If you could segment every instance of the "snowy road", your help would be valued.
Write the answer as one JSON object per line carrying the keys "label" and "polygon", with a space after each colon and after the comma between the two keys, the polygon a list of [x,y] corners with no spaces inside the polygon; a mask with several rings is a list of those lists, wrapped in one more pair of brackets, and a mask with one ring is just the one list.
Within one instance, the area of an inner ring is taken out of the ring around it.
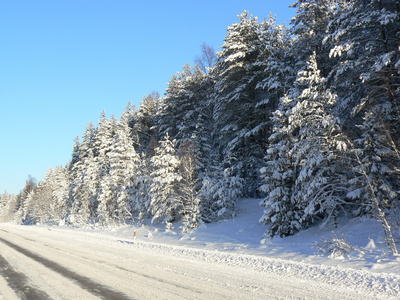
{"label": "snowy road", "polygon": [[[90,233],[56,228],[35,227],[0,224],[0,299],[183,299],[376,299],[381,296],[352,286],[334,285],[316,280],[300,278],[292,275],[258,270],[257,267],[237,265],[221,262],[215,263],[207,251],[200,250],[196,252],[202,259],[195,259],[186,255],[177,255],[172,251],[154,251],[155,246],[137,243],[94,232]],[[382,295],[381,299],[389,299],[387,295]]]}

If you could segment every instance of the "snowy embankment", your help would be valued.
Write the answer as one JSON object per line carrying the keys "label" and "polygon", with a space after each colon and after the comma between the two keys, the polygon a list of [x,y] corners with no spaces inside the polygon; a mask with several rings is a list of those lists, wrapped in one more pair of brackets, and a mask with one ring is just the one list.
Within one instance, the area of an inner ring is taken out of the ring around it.
{"label": "snowy embankment", "polygon": [[[157,225],[127,226],[111,229],[34,226],[18,226],[10,224],[0,224],[0,238],[16,245],[13,249],[0,242],[1,254],[11,267],[29,277],[39,291],[47,291],[52,298],[74,299],[71,290],[78,296],[94,292],[89,288],[95,285],[106,287],[118,278],[111,290],[117,290],[133,298],[148,299],[161,296],[167,299],[218,299],[231,297],[245,299],[340,299],[400,299],[400,272],[399,261],[387,254],[379,224],[370,220],[342,222],[339,229],[353,249],[341,257],[333,258],[316,255],[315,242],[331,236],[331,232],[314,228],[285,239],[276,238],[259,242],[266,227],[254,221],[262,212],[257,200],[243,200],[239,202],[238,216],[233,220],[205,226],[186,235],[180,234],[178,229],[168,231]],[[72,287],[65,291],[66,282],[47,283],[51,288],[43,285],[43,281],[36,278],[38,274],[54,279],[53,270],[45,270],[46,264],[51,266],[53,261],[60,277],[69,276],[79,282],[79,289]],[[36,262],[30,263],[16,248],[32,251]],[[33,266],[39,262],[36,254],[46,257],[44,266]],[[0,296],[5,283],[0,279]]]}
{"label": "snowy embankment", "polygon": [[[226,252],[189,249],[184,247],[163,245],[148,243],[137,243],[135,248],[139,248],[145,250],[187,259],[193,259],[210,263],[217,263],[254,269],[263,272],[283,276],[288,276],[306,281],[313,280],[316,284],[320,283],[331,284],[343,290],[349,290],[354,289],[367,294],[385,297],[400,297],[400,276],[395,274],[373,273],[366,271],[347,268],[313,264],[293,261],[275,258],[262,257],[251,255],[230,253]],[[123,243],[125,241],[117,241]]]}
{"label": "snowy embankment", "polygon": [[[251,268],[259,271],[294,277],[323,283],[332,284],[340,287],[360,290],[377,295],[381,294],[400,299],[400,259],[390,255],[384,240],[384,236],[380,224],[373,220],[345,220],[336,228],[331,230],[312,228],[293,237],[268,239],[261,240],[266,227],[254,221],[263,213],[258,204],[258,200],[246,199],[239,202],[239,209],[238,216],[233,220],[205,226],[186,235],[179,234],[179,229],[174,232],[152,226],[144,226],[137,228],[122,228],[114,230],[114,236],[121,237],[113,242],[148,251],[214,263],[218,263]],[[354,248],[349,253],[336,257],[322,256],[315,245],[323,239],[331,240],[332,236],[344,239]],[[129,239],[132,235],[132,230],[137,231],[137,242],[133,245]]]}

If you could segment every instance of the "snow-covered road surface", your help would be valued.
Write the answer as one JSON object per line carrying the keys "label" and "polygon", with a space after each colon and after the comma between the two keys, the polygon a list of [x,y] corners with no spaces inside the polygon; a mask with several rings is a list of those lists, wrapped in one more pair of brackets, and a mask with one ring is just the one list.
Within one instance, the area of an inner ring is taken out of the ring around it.
{"label": "snow-covered road surface", "polygon": [[[256,256],[156,244],[145,242],[134,242],[129,239],[119,239],[110,235],[93,232],[84,232],[58,228],[50,228],[31,226],[19,226],[8,224],[0,224],[0,299],[168,299],[387,299],[399,297],[398,284],[399,277],[387,275],[377,275],[359,271],[354,274],[331,267],[308,266],[277,259],[270,259]],[[353,278],[354,282],[340,282],[344,275]],[[307,277],[299,270],[306,269]]]}

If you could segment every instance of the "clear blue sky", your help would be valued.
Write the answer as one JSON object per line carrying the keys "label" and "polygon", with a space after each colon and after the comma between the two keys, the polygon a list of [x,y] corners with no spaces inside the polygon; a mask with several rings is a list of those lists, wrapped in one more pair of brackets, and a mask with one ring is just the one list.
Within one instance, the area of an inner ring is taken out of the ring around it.
{"label": "clear blue sky", "polygon": [[296,10],[288,6],[295,1],[277,0],[157,0],[34,0],[1,0],[0,5],[0,108],[2,115],[0,119],[0,192],[19,193],[29,174],[41,181],[48,168],[66,164],[70,160],[74,138],[82,134],[90,120],[96,124],[103,109],[109,117],[114,114],[119,118],[129,100],[137,106],[144,96],[156,90],[163,96],[168,81],[187,62],[193,64],[194,57],[200,53],[200,45],[205,42],[217,50],[223,43],[227,27],[238,20],[236,16],[245,10],[262,20],[271,12],[277,16],[278,23],[289,23]]}

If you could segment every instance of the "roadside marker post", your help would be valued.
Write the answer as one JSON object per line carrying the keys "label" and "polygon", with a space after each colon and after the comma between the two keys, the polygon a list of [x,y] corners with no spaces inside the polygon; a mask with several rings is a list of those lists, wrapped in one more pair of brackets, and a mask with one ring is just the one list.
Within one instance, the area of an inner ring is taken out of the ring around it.
{"label": "roadside marker post", "polygon": [[134,242],[136,242],[136,231],[134,231]]}

